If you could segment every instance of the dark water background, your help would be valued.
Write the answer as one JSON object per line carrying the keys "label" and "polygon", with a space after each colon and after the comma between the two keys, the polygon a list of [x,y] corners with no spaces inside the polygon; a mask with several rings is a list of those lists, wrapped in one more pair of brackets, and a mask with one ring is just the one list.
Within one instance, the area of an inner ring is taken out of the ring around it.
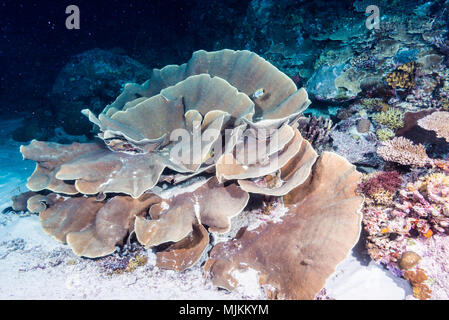
{"label": "dark water background", "polygon": [[[363,11],[366,5],[380,3],[382,14],[397,17],[406,23],[418,6],[428,3],[423,0],[400,0],[388,2],[383,0],[369,1],[324,1],[282,0],[276,1],[277,8],[270,7],[270,18],[263,22],[264,13],[256,13],[252,10],[263,10],[264,1],[236,0],[193,0],[189,1],[153,0],[33,1],[0,1],[0,116],[6,118],[25,117],[30,132],[20,137],[18,141],[26,141],[34,138],[46,140],[51,138],[53,128],[46,128],[43,134],[31,134],[37,129],[32,129],[29,123],[41,129],[51,122],[53,127],[62,126],[69,134],[77,134],[83,131],[74,129],[85,120],[79,113],[80,108],[88,107],[99,113],[102,109],[91,105],[91,100],[77,109],[60,102],[51,92],[59,73],[72,57],[91,49],[98,48],[130,57],[141,63],[149,70],[171,64],[181,64],[187,61],[195,50],[248,49],[262,56],[293,78],[298,74],[295,68],[285,67],[285,56],[292,56],[289,51],[295,51],[292,58],[313,71],[323,49],[333,46],[337,49],[346,46],[353,46],[354,54],[359,54],[365,50],[362,43],[350,43],[345,41],[311,40],[309,34],[330,34],[335,31],[336,22],[342,21],[341,26],[350,28],[356,23],[363,23],[367,16]],[[66,7],[73,4],[80,8],[81,30],[68,30],[65,25],[66,17]],[[430,2],[429,16],[440,15],[447,1],[438,0]],[[286,46],[277,61],[275,55],[265,56],[273,43]],[[119,88],[113,87],[114,92],[100,102],[104,105],[110,103],[120,92]],[[79,121],[71,128],[64,127],[64,121],[77,115]],[[312,95],[313,107],[326,107],[330,100],[324,102],[315,100]],[[297,87],[303,86],[311,74],[298,77]],[[298,36],[298,22],[291,23],[291,19],[301,19]],[[355,2],[360,2],[362,10],[355,10]],[[30,118],[40,118],[32,124]],[[367,35],[360,35],[355,38],[363,39]],[[388,37],[390,30],[381,36]],[[377,43],[371,42],[369,50]],[[254,2],[260,6],[254,9]],[[355,17],[353,22],[347,18]],[[66,111],[72,108],[72,113]]]}
{"label": "dark water background", "polygon": [[[140,0],[136,1],[113,0],[71,1],[59,0],[57,1],[0,1],[0,10],[1,35],[0,42],[0,70],[1,68],[0,103],[2,116],[9,116],[15,112],[29,111],[35,109],[51,87],[57,74],[70,57],[92,48],[102,48],[107,49],[119,47],[128,55],[136,57],[149,47],[168,48],[170,52],[160,59],[151,61],[151,67],[161,67],[166,63],[183,63],[191,54],[190,48],[184,51],[178,49],[179,40],[191,33],[192,48],[210,49],[213,39],[208,43],[194,33],[198,26],[192,26],[196,23],[188,19],[191,8],[202,5],[207,9],[213,1]],[[66,7],[72,4],[79,5],[81,16],[81,30],[67,30],[64,22],[68,16],[65,12]],[[248,0],[228,1],[237,11],[246,9]],[[184,52],[181,57],[177,52]],[[216,25],[218,29],[224,26]]]}

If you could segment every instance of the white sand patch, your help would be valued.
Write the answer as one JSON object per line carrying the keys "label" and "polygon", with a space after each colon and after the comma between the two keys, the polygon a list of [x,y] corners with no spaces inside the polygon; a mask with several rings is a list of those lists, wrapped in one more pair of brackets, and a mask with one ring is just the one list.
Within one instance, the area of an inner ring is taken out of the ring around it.
{"label": "white sand patch", "polygon": [[[73,254],[69,247],[58,242],[43,232],[39,224],[39,220],[37,216],[21,218],[17,217],[0,231],[1,236],[0,243],[22,238],[26,243],[25,248],[12,251],[4,258],[0,260],[0,299],[201,299],[205,300],[212,299],[248,299],[247,294],[236,291],[231,293],[214,288],[211,282],[204,278],[202,268],[198,265],[181,273],[167,270],[162,270],[154,266],[157,258],[152,252],[148,252],[148,263],[131,273],[109,276],[102,272],[98,264],[95,260],[80,258]],[[0,254],[6,250],[6,243],[0,246]],[[257,296],[251,297],[259,299],[264,298]]]}
{"label": "white sand patch", "polygon": [[233,270],[231,274],[237,281],[238,285],[235,291],[243,295],[249,299],[259,299],[262,297],[266,298],[265,294],[262,287],[259,284],[258,277],[259,279],[259,272],[251,268],[249,268],[243,271],[241,270]]}
{"label": "white sand patch", "polygon": [[389,271],[371,261],[367,266],[362,265],[352,253],[350,256],[340,263],[335,272],[327,281],[325,286],[327,295],[338,300],[404,300],[411,292],[411,287],[408,281],[404,279],[396,277]]}

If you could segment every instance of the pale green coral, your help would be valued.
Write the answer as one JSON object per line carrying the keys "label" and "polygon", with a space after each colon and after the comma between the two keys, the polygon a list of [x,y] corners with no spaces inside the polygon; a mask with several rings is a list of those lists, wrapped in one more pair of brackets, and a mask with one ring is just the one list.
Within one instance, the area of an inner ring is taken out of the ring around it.
{"label": "pale green coral", "polygon": [[379,98],[368,98],[366,99],[362,99],[360,102],[362,105],[368,108],[368,110],[375,111],[381,111],[385,112],[388,111],[389,107],[389,105]]}
{"label": "pale green coral", "polygon": [[314,65],[314,69],[317,69],[323,65],[328,61],[336,58],[337,57],[337,53],[336,52],[332,50],[328,50],[328,51],[321,53],[321,54],[317,60],[316,60]]}
{"label": "pale green coral", "polygon": [[393,137],[395,136],[395,134],[391,129],[387,128],[384,128],[377,130],[376,133],[378,140],[383,142],[384,141],[388,140]]}
{"label": "pale green coral", "polygon": [[376,113],[372,116],[373,120],[379,124],[384,125],[391,129],[392,130],[396,130],[403,127],[404,123],[403,119],[404,115],[402,111],[396,108],[391,108],[386,111]]}

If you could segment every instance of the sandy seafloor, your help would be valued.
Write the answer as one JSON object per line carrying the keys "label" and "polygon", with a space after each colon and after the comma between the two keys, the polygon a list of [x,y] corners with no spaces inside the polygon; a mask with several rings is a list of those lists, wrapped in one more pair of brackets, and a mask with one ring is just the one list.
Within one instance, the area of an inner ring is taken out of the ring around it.
{"label": "sandy seafloor", "polygon": [[[35,215],[25,216],[10,213],[0,215],[0,299],[224,299],[265,299],[265,294],[257,284],[255,274],[250,272],[240,275],[241,286],[231,293],[214,288],[210,282],[204,279],[201,266],[198,265],[181,273],[155,268],[155,254],[147,250],[149,260],[147,264],[129,273],[114,275],[106,275],[97,261],[77,257],[68,246],[60,243],[44,233],[40,225],[39,217]],[[338,266],[336,271],[328,280],[325,286],[327,296],[336,299],[404,299],[413,293],[408,281],[395,277],[388,271],[374,263],[360,257],[358,250],[354,249],[348,257]],[[0,180],[0,211],[11,205],[10,196],[26,191],[25,183],[27,178],[34,170],[34,163],[30,161],[23,161],[19,149],[20,143],[11,140],[11,132],[20,124],[20,120],[1,120],[0,121],[0,159],[1,163]]]}

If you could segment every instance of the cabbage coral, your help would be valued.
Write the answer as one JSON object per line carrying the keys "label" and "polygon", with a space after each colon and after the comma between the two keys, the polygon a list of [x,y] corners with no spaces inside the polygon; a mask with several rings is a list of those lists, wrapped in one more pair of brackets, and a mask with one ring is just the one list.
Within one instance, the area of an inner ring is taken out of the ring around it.
{"label": "cabbage coral", "polygon": [[[66,145],[36,141],[20,148],[23,156],[36,162],[36,169],[28,181],[27,187],[38,194],[30,194],[27,203],[29,210],[39,213],[44,230],[58,240],[69,244],[77,255],[94,258],[108,255],[133,234],[148,248],[165,245],[157,254],[157,266],[180,271],[190,267],[200,260],[209,244],[209,233],[227,233],[231,227],[231,218],[241,213],[246,206],[252,193],[282,197],[291,213],[288,218],[262,233],[256,247],[244,241],[241,247],[249,249],[244,253],[235,252],[235,261],[244,260],[251,267],[268,275],[260,284],[269,284],[278,291],[277,297],[294,298],[313,298],[339,263],[358,239],[360,219],[359,210],[363,199],[355,193],[360,176],[349,162],[333,153],[317,154],[297,129],[299,118],[310,102],[304,89],[298,89],[292,80],[262,58],[248,51],[221,50],[216,52],[196,51],[188,62],[179,66],[171,65],[153,72],[150,79],[143,84],[127,84],[121,94],[97,116],[87,109],[82,111],[97,127],[99,140],[91,143]],[[207,264],[207,271],[213,273],[214,283],[220,285],[229,275],[211,261],[223,259],[218,248]],[[266,263],[274,257],[272,251],[280,254],[276,262],[287,273],[275,275],[254,254],[254,248]],[[294,247],[301,244],[303,267],[291,263],[299,254]],[[172,184],[167,194],[166,184]]]}

